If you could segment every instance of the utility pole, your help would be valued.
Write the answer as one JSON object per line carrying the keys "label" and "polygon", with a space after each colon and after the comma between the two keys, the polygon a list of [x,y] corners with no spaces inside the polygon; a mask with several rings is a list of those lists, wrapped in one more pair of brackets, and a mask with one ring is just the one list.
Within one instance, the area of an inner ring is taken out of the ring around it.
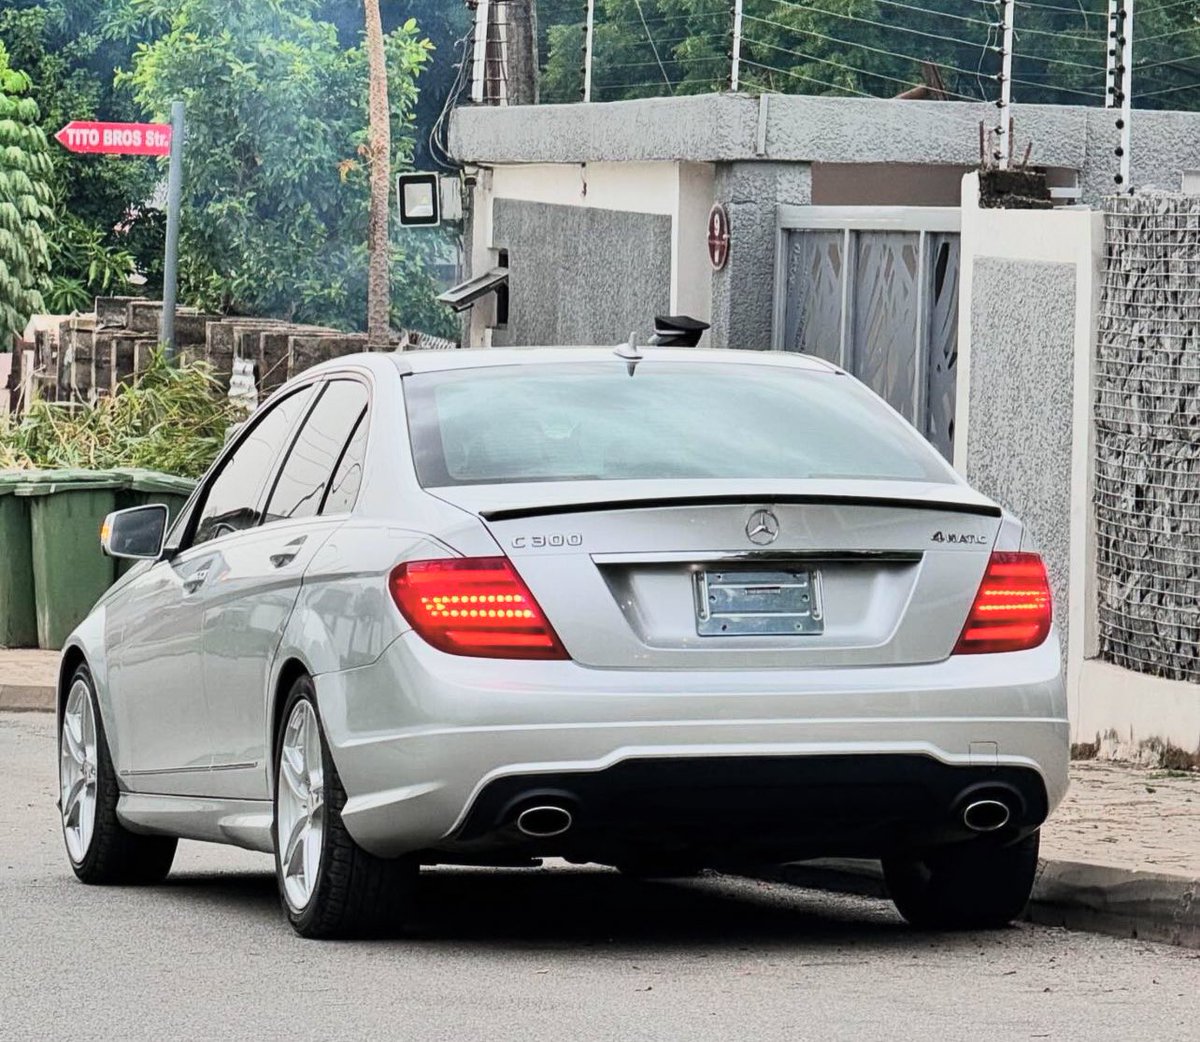
{"label": "utility pole", "polygon": [[169,364],[176,360],[175,322],[178,290],[178,263],[182,190],[182,160],[186,126],[184,101],[173,101],[171,108],[172,137],[169,158],[167,203],[167,221],[164,263],[163,307],[160,323],[160,342],[165,345],[165,356]]}
{"label": "utility pole", "polygon": [[535,0],[509,0],[507,6],[505,59],[507,64],[507,100],[509,105],[531,105],[539,103],[539,91],[538,19]]}

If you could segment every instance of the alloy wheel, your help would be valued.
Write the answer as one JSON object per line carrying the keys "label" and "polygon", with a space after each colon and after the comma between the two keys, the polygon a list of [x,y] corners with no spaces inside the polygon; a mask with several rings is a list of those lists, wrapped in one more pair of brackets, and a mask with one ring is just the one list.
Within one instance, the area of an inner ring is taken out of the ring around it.
{"label": "alloy wheel", "polygon": [[90,691],[83,679],[76,679],[69,692],[62,725],[60,743],[60,803],[64,836],[70,859],[78,866],[87,855],[94,831],[96,817],[98,760],[96,723]]}
{"label": "alloy wheel", "polygon": [[302,699],[293,708],[282,737],[277,783],[277,840],[286,900],[294,911],[302,911],[312,898],[319,876],[324,836],[325,817],[323,760],[319,725],[312,704]]}

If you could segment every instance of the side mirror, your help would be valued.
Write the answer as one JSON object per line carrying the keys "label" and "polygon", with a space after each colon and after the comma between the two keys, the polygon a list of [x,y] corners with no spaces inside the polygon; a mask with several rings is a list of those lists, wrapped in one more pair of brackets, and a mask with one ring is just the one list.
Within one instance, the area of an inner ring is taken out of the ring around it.
{"label": "side mirror", "polygon": [[114,512],[106,517],[101,529],[101,547],[109,557],[128,559],[157,559],[161,556],[166,536],[169,515],[168,508],[162,504],[153,504]]}

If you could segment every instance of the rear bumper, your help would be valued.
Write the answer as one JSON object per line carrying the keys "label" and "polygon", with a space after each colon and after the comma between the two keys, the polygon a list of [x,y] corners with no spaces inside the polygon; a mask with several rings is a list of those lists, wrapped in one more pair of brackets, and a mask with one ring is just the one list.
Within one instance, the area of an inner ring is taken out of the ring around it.
{"label": "rear bumper", "polygon": [[[702,672],[587,669],[571,662],[509,662],[465,659],[436,652],[409,633],[369,667],[315,677],[325,731],[348,797],[343,816],[356,842],[382,856],[519,842],[507,819],[528,794],[549,789],[575,801],[581,816],[575,839],[593,844],[650,826],[658,838],[688,844],[705,828],[731,858],[763,846],[801,856],[880,852],[901,843],[960,838],[954,819],[963,791],[978,783],[1008,786],[1020,797],[1014,828],[1035,828],[1062,798],[1067,785],[1068,731],[1057,641],[1033,651],[999,656],[965,656],[926,666],[804,671]],[[565,838],[550,852],[571,853]]]}

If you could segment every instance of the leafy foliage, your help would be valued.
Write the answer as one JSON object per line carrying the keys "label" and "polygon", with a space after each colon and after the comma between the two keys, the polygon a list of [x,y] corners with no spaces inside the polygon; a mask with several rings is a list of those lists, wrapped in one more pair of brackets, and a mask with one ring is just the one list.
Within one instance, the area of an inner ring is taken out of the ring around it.
{"label": "leafy foliage", "polygon": [[[393,32],[410,19],[415,19],[425,37],[432,43],[431,58],[421,73],[419,97],[414,108],[416,137],[412,161],[416,169],[430,169],[435,164],[428,145],[428,136],[452,87],[456,74],[456,64],[462,57],[460,45],[471,30],[470,10],[459,0],[381,0],[381,11],[385,32]],[[335,24],[343,47],[357,46],[363,34],[362,0],[322,0],[317,17]]]}
{"label": "leafy foliage", "polygon": [[[149,117],[163,119],[173,98],[183,98],[189,111],[185,159],[185,206],[181,251],[181,296],[200,306],[361,329],[365,314],[368,175],[362,151],[367,139],[367,59],[362,47],[343,48],[334,25],[316,20],[317,0],[126,0],[134,13],[169,27],[155,42],[139,45],[126,79]],[[387,36],[394,168],[411,161],[417,77],[428,60],[431,47],[410,18]],[[426,318],[443,330],[448,317],[430,307],[433,290],[423,249],[397,242],[393,255],[394,302],[397,322],[414,325]]]}
{"label": "leafy foliage", "polygon": [[[148,277],[150,292],[160,287],[163,246],[160,212],[147,205],[160,176],[153,160],[75,154],[51,145],[52,171],[47,175],[59,219],[48,235],[54,284],[46,304],[56,312],[67,301],[85,309],[96,294],[121,290],[131,267]],[[41,111],[40,125],[47,139],[72,119],[138,120],[140,114],[130,92],[114,85],[114,70],[129,61],[135,47],[123,37],[128,0],[10,0],[0,12],[0,39],[8,48],[14,63],[30,75]]]}
{"label": "leafy foliage", "polygon": [[221,391],[208,366],[201,362],[169,367],[160,354],[134,384],[115,396],[102,398],[93,405],[67,407],[36,400],[19,420],[0,415],[0,469],[79,467],[86,468],[143,467],[190,477],[200,477],[221,449],[228,426],[241,418]]}
{"label": "leafy foliage", "polygon": [[27,95],[32,83],[26,74],[11,68],[6,50],[0,43],[0,349],[7,350],[14,336],[20,334],[31,315],[44,309],[42,290],[47,288],[46,274],[51,258],[44,228],[53,220],[51,191],[45,179],[51,168],[45,136],[37,125],[38,107]]}

